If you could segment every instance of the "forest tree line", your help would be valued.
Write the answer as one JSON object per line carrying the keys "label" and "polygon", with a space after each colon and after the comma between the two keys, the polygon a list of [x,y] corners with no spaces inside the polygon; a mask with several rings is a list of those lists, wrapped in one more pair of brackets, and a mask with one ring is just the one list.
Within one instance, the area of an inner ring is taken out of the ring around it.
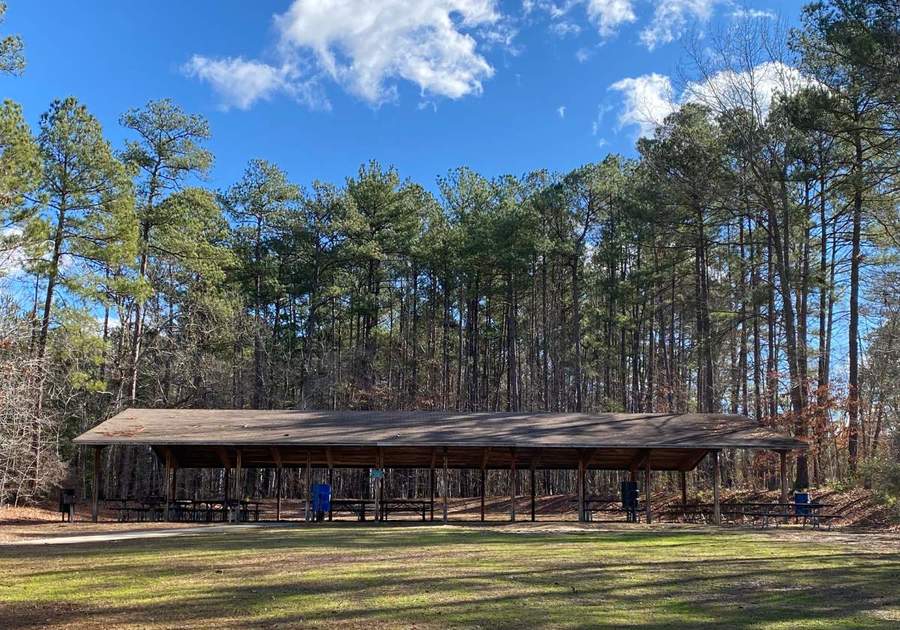
{"label": "forest tree line", "polygon": [[[0,259],[8,270],[0,292],[0,502],[39,499],[67,475],[79,477],[85,455],[72,447],[71,438],[126,407],[683,412],[728,412],[746,415],[808,441],[811,448],[792,462],[794,487],[873,479],[900,458],[900,213],[898,209],[900,154],[900,16],[895,2],[834,0],[805,7],[801,26],[780,40],[763,21],[748,22],[718,41],[718,50],[693,58],[694,93],[638,145],[635,159],[613,155],[563,174],[547,171],[490,178],[464,167],[453,169],[429,188],[376,161],[365,163],[343,182],[300,185],[276,164],[255,158],[232,186],[214,191],[202,184],[213,163],[206,120],[165,99],[124,113],[119,122],[130,139],[114,148],[97,119],[73,97],[55,101],[32,129],[16,102],[0,104]],[[141,450],[110,448],[105,450],[110,493],[125,496],[151,478],[152,458]],[[728,455],[726,477],[736,484],[770,484],[776,465],[773,454]],[[0,73],[17,74],[23,67],[21,42],[0,54]],[[254,483],[263,489],[269,476],[260,471]]]}

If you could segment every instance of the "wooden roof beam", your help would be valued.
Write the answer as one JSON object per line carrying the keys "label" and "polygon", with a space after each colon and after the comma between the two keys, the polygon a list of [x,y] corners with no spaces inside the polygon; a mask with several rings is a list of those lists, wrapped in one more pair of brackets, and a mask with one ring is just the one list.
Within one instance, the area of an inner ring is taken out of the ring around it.
{"label": "wooden roof beam", "polygon": [[281,468],[283,465],[283,463],[280,451],[278,447],[270,447],[270,452],[273,460],[278,468]]}
{"label": "wooden roof beam", "polygon": [[[589,449],[585,449],[580,450],[580,454],[579,459],[584,462],[585,467],[588,467],[592,460],[593,460],[600,450],[601,449],[595,448],[591,448]],[[583,450],[583,454],[581,451]]]}
{"label": "wooden roof beam", "polygon": [[651,453],[650,449],[640,449],[629,465],[629,471],[636,471],[642,468],[646,467],[648,461]]}
{"label": "wooden roof beam", "polygon": [[174,467],[179,467],[179,463],[175,455],[174,449],[167,446],[163,446],[162,449],[167,461],[171,463]]}
{"label": "wooden roof beam", "polygon": [[227,451],[224,447],[217,447],[216,450],[223,467],[227,468],[231,467],[230,459],[229,455]]}
{"label": "wooden roof beam", "polygon": [[543,455],[543,448],[538,448],[536,456],[532,457],[530,464],[530,468],[533,472],[541,464],[541,460]]}
{"label": "wooden roof beam", "polygon": [[486,469],[488,460],[491,452],[491,447],[483,448],[482,455],[482,460],[481,469],[484,470]]}
{"label": "wooden roof beam", "polygon": [[708,454],[709,450],[704,450],[697,454],[692,454],[684,459],[684,463],[678,468],[683,472],[694,470]]}

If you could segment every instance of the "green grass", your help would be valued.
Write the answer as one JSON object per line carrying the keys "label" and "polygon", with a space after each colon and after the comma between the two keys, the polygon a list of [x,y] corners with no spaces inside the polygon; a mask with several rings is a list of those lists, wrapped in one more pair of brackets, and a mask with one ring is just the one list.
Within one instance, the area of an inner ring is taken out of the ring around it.
{"label": "green grass", "polygon": [[707,626],[769,628],[899,627],[900,618],[900,555],[896,548],[879,551],[866,545],[817,542],[823,538],[812,532],[789,542],[768,533],[700,530],[517,532],[495,527],[361,526],[354,523],[236,531],[175,538],[80,545],[0,547],[0,627],[65,625],[105,627],[132,624],[143,627],[407,627],[564,628],[603,627],[700,627]]}

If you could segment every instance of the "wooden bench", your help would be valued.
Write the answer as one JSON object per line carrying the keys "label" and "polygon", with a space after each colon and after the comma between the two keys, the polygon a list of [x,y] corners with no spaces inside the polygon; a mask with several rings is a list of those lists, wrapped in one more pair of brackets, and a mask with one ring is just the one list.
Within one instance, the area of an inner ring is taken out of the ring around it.
{"label": "wooden bench", "polygon": [[370,509],[374,516],[375,506],[375,501],[366,499],[331,499],[331,512],[348,512],[356,515],[359,521],[366,521],[366,511]]}
{"label": "wooden bench", "polygon": [[[824,511],[834,507],[832,504],[814,503],[805,504],[787,503],[769,503],[753,502],[735,503],[727,502],[720,505],[720,514],[732,521],[747,520],[764,528],[792,520],[796,523],[802,521],[804,528],[808,523],[815,529],[819,529],[824,522],[830,528],[833,520],[841,517],[840,513],[828,513]],[[664,514],[675,516],[683,515],[686,522],[690,518],[695,518],[703,522],[710,522],[714,507],[710,504],[695,504],[667,509]]]}
{"label": "wooden bench", "polygon": [[112,498],[104,500],[117,515],[117,520],[121,522],[136,521],[163,521],[167,513],[169,521],[199,522],[226,521],[228,516],[228,507],[232,509],[236,518],[241,521],[260,521],[261,501],[229,501],[228,506],[222,500],[206,500],[182,499],[169,503],[167,511],[165,502],[154,498],[140,500]]}
{"label": "wooden bench", "polygon": [[683,506],[671,507],[659,511],[658,514],[662,517],[666,517],[675,520],[680,517],[685,523],[709,523],[712,519],[712,510],[706,509],[701,506],[688,504]]}
{"label": "wooden bench", "polygon": [[121,522],[128,522],[133,520],[141,522],[162,520],[163,512],[161,507],[148,506],[144,505],[124,505],[120,506],[113,506],[112,509],[117,512],[117,520]]}
{"label": "wooden bench", "polygon": [[[621,500],[617,498],[610,498],[606,499],[585,499],[584,504],[584,519],[592,522],[594,513],[606,513],[625,514],[627,518],[631,515],[631,511],[621,506]],[[634,514],[634,522],[640,522],[641,516],[645,508],[640,504]],[[577,500],[572,501],[577,504]]]}
{"label": "wooden bench", "polygon": [[408,513],[421,514],[422,521],[426,521],[426,514],[430,506],[430,501],[426,500],[402,499],[387,499],[380,504],[381,520],[387,520],[389,513]]}
{"label": "wooden bench", "polygon": [[365,521],[367,513],[382,520],[387,520],[389,514],[406,513],[412,513],[421,515],[423,521],[427,520],[427,513],[431,503],[427,500],[405,499],[384,499],[378,506],[378,514],[376,514],[376,502],[371,499],[331,499],[331,512],[348,512],[356,515],[359,521]]}

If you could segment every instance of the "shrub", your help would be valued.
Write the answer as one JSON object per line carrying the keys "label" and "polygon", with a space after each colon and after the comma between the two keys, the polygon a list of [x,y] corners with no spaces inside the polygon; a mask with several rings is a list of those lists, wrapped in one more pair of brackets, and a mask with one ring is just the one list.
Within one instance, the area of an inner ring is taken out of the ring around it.
{"label": "shrub", "polygon": [[881,458],[866,460],[859,467],[857,475],[860,481],[864,482],[866,486],[872,488],[878,497],[885,503],[900,511],[900,462]]}

